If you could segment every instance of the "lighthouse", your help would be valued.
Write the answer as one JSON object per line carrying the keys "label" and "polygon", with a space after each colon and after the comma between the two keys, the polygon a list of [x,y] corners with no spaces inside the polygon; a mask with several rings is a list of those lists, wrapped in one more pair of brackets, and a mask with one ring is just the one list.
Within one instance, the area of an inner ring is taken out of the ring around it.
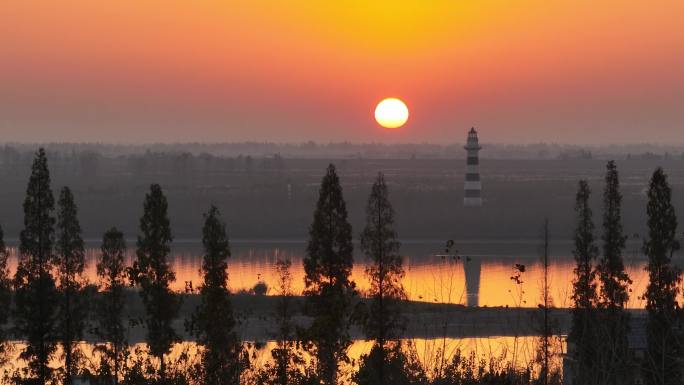
{"label": "lighthouse", "polygon": [[464,148],[467,152],[466,169],[464,187],[464,207],[479,207],[482,205],[481,190],[481,185],[479,169],[479,158],[478,154],[482,147],[479,144],[477,133],[473,126],[468,133],[467,142]]}

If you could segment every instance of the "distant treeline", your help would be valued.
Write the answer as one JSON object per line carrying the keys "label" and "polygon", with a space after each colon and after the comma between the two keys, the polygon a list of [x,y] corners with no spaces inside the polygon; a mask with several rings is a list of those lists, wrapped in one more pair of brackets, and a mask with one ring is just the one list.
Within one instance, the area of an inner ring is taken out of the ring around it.
{"label": "distant treeline", "polygon": [[[226,219],[233,229],[232,236],[241,239],[305,239],[310,221],[310,207],[315,204],[320,172],[329,162],[334,162],[345,185],[350,221],[355,228],[363,225],[363,202],[377,172],[384,172],[392,186],[395,206],[401,208],[397,216],[397,227],[403,239],[440,240],[449,238],[511,240],[539,238],[539,225],[546,216],[550,221],[550,234],[553,239],[569,240],[572,235],[572,212],[561,208],[573,206],[575,181],[585,177],[591,186],[601,184],[604,160],[584,157],[543,160],[515,159],[504,160],[481,159],[480,166],[484,207],[469,210],[463,207],[463,187],[465,164],[464,159],[411,159],[335,158],[332,153],[318,158],[295,158],[275,153],[267,156],[247,155],[224,156],[205,153],[144,151],[119,155],[108,154],[104,144],[100,154],[84,147],[70,150],[45,150],[50,162],[51,177],[56,186],[69,186],[81,207],[84,236],[92,241],[113,224],[129,235],[135,232],[142,199],[151,182],[162,185],[171,204],[169,214],[178,238],[199,240],[202,214],[209,202],[220,205],[227,214]],[[646,223],[644,206],[649,173],[660,164],[671,171],[671,182],[676,190],[684,186],[684,162],[679,158],[624,158],[618,162],[626,182],[624,186],[625,228],[630,235],[643,235]],[[25,193],[25,176],[32,166],[33,154],[30,148],[0,147],[0,214],[8,237],[13,243],[17,240],[22,224],[21,204]],[[675,194],[675,202],[684,199],[683,195]],[[599,199],[593,199],[591,204],[598,205]]]}
{"label": "distant treeline", "polygon": [[[268,158],[277,155],[288,158],[318,158],[341,159],[358,158],[381,159],[462,159],[466,157],[463,147],[464,143],[447,141],[443,143],[403,143],[399,144],[339,142],[321,143],[310,141],[301,143],[245,142],[225,143],[160,143],[138,144],[76,143],[52,143],[42,144],[51,158],[65,156],[98,156],[107,157],[130,156],[141,156],[147,154],[166,154],[170,156],[182,155],[228,157],[233,158],[250,156],[256,158]],[[684,154],[684,145],[661,145],[648,143],[613,145],[584,145],[551,143],[509,144],[489,142],[485,139],[480,156],[485,159],[623,159],[631,158],[640,159],[651,159],[682,158]],[[0,162],[4,163],[29,158],[37,144],[21,143],[5,143],[0,149]]]}

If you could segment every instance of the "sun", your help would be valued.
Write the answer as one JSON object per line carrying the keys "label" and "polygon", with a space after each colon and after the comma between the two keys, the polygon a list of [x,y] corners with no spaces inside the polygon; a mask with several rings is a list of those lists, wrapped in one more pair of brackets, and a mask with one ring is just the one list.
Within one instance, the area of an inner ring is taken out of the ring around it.
{"label": "sun", "polygon": [[409,113],[407,106],[404,102],[397,98],[386,98],[379,103],[375,109],[375,119],[382,127],[389,128],[398,128],[405,124],[408,119]]}

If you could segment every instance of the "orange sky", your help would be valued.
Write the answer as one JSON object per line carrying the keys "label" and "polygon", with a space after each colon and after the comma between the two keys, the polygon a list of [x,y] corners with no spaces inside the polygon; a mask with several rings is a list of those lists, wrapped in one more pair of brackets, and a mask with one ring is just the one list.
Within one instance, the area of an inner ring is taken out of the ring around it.
{"label": "orange sky", "polygon": [[[632,1],[464,0],[378,0],[314,1],[294,0],[194,1],[168,0],[158,1],[25,0],[4,2],[0,9],[0,141],[86,141],[143,142],[268,140],[273,141],[316,141],[461,142],[468,126],[479,126],[485,142],[629,142],[684,143],[684,30],[681,26],[684,2],[677,0]],[[411,112],[408,125],[392,132],[378,127],[372,118],[376,101],[391,95],[405,99]]]}

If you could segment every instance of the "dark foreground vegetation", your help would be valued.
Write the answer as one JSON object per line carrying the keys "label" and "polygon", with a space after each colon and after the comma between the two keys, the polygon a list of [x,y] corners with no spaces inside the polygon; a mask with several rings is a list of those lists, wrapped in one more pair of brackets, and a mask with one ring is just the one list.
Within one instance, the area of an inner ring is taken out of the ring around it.
{"label": "dark foreground vegetation", "polygon": [[[41,149],[35,155],[23,206],[24,220],[20,238],[16,275],[10,277],[7,252],[0,229],[0,317],[3,360],[9,358],[11,348],[19,348],[20,369],[3,372],[4,383],[47,384],[247,384],[414,384],[447,385],[492,384],[628,384],[640,381],[649,384],[681,384],[684,356],[682,325],[684,318],[679,302],[681,273],[670,261],[679,246],[676,217],[666,176],[660,167],[653,173],[648,191],[648,232],[643,249],[648,258],[649,285],[646,294],[645,344],[641,350],[630,343],[633,322],[624,307],[630,295],[622,257],[625,242],[617,168],[613,162],[608,162],[603,199],[602,250],[596,243],[588,182],[580,181],[576,197],[574,305],[565,361],[561,371],[560,324],[549,295],[550,285],[545,276],[533,323],[538,337],[535,356],[527,363],[438,350],[433,361],[420,360],[414,344],[405,335],[411,319],[401,278],[405,275],[385,175],[378,173],[367,200],[359,247],[370,262],[365,273],[371,285],[362,300],[352,277],[354,236],[336,167],[329,165],[321,182],[304,260],[305,290],[301,298],[293,294],[289,260],[278,260],[277,268],[280,278],[270,316],[271,338],[276,344],[266,365],[254,365],[248,345],[237,334],[239,320],[234,309],[234,296],[229,292],[227,264],[230,252],[226,226],[217,207],[211,206],[205,211],[201,237],[204,248],[200,286],[179,294],[170,289],[175,277],[168,260],[173,236],[166,197],[160,185],[152,184],[145,196],[135,245],[136,257],[131,267],[124,264],[126,245],[124,233],[113,227],[103,233],[95,287],[84,279],[84,244],[74,194],[65,186],[54,199],[46,153]],[[347,352],[357,332],[373,344],[370,352],[353,363]],[[97,348],[87,366],[81,342],[89,337]],[[545,273],[548,266],[549,224],[545,220],[543,250]],[[172,353],[173,349],[190,336],[198,349]],[[132,346],[130,329],[143,330],[144,345]],[[526,266],[516,265],[512,280],[521,284]],[[458,254],[450,240],[443,257],[458,260]],[[131,312],[130,294],[138,296],[140,309]]]}

